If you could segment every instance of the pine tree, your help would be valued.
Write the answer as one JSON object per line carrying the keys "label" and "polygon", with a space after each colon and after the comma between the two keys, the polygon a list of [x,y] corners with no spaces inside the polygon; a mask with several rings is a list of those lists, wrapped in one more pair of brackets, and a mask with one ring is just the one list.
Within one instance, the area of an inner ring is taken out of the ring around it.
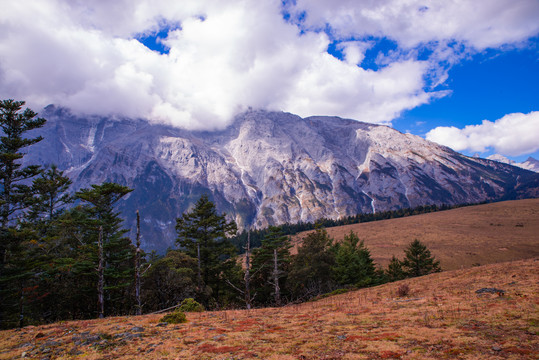
{"label": "pine tree", "polygon": [[57,273],[56,262],[66,255],[65,251],[66,246],[62,243],[63,239],[58,236],[60,224],[58,220],[67,205],[72,202],[72,198],[67,192],[71,181],[53,165],[47,172],[41,173],[40,177],[34,178],[31,189],[33,194],[29,211],[23,219],[19,219],[19,224],[18,228],[24,236],[24,241],[21,245],[22,251],[18,255],[18,262],[25,261],[26,267],[24,272],[31,274],[23,288],[32,290],[32,296],[25,296],[25,314],[20,314],[21,318],[25,317],[34,322],[46,321],[51,309],[60,299],[55,292],[58,287],[56,283],[56,277]]}
{"label": "pine tree", "polygon": [[191,257],[179,250],[169,250],[165,256],[160,258],[155,258],[149,261],[151,265],[145,272],[142,278],[142,289],[141,294],[144,307],[146,311],[158,311],[179,304],[184,298],[193,298],[196,294],[196,278],[197,260]]}
{"label": "pine tree", "polygon": [[363,241],[360,241],[357,235],[351,231],[348,235],[345,236],[343,242],[336,245],[335,265],[332,269],[335,280],[342,286],[347,286],[352,285],[360,287],[370,285],[376,281],[376,270],[369,251],[365,246]]}
{"label": "pine tree", "polygon": [[[24,156],[21,150],[42,140],[41,136],[33,138],[28,138],[23,135],[27,132],[41,127],[45,124],[46,120],[42,118],[35,118],[38,114],[29,109],[21,110],[25,102],[21,101],[5,100],[0,101],[0,125],[3,135],[0,139],[0,220],[2,231],[7,231],[8,226],[13,224],[13,216],[16,212],[24,209],[29,206],[32,195],[31,188],[23,182],[38,175],[41,171],[39,165],[33,165],[22,167],[20,161]],[[3,246],[2,256],[5,248]]]}
{"label": "pine tree", "polygon": [[69,178],[65,176],[63,171],[58,170],[57,166],[53,164],[50,169],[42,173],[41,176],[33,180],[32,189],[33,197],[28,218],[32,220],[43,220],[46,222],[50,222],[58,218],[61,212],[75,199],[67,192],[72,182]]}
{"label": "pine tree", "polygon": [[[27,182],[42,171],[38,165],[22,166],[21,161],[24,156],[24,149],[42,140],[40,136],[33,138],[26,136],[29,131],[40,128],[45,124],[46,120],[42,118],[36,118],[37,114],[29,109],[21,110],[25,103],[24,101],[4,100],[0,102],[0,244],[0,306],[0,328],[12,325],[6,322],[6,317],[17,312],[22,315],[24,311],[24,290],[28,281],[32,277],[31,268],[33,266],[23,243],[29,240],[29,235],[27,231],[23,231],[16,227],[16,217],[31,204],[32,192]],[[21,320],[18,325],[23,325]]]}
{"label": "pine tree", "polygon": [[54,301],[48,305],[58,320],[68,318],[78,319],[95,317],[97,309],[95,299],[97,298],[96,287],[98,277],[96,272],[98,259],[97,252],[97,244],[98,238],[96,234],[99,230],[95,220],[89,212],[87,206],[80,205],[64,212],[57,220],[58,225],[53,229],[56,233],[58,246],[50,253],[55,257],[50,277],[51,281],[50,288]]}
{"label": "pine tree", "polygon": [[402,262],[397,258],[393,255],[393,256],[388,265],[388,267],[384,274],[387,276],[387,281],[396,281],[404,279],[406,276],[402,266]]}
{"label": "pine tree", "polygon": [[141,268],[142,252],[140,245],[140,215],[138,209],[136,212],[136,232],[135,267],[134,269],[135,273],[135,289],[136,315],[142,315],[141,290],[141,276],[140,272]]}
{"label": "pine tree", "polygon": [[176,229],[178,236],[176,241],[185,251],[187,255],[197,259],[197,290],[208,308],[208,291],[212,291],[214,299],[219,302],[219,293],[223,281],[220,275],[236,266],[229,260],[237,251],[226,237],[236,234],[237,228],[235,221],[226,221],[226,214],[218,215],[214,204],[209,199],[207,195],[203,195],[197,202],[194,208],[177,219]]}
{"label": "pine tree", "polygon": [[440,272],[441,270],[439,263],[431,254],[427,247],[418,240],[416,238],[405,250],[405,259],[401,262],[405,273],[408,277],[414,277],[421,276],[436,272]]}
{"label": "pine tree", "polygon": [[284,281],[288,273],[290,261],[290,255],[289,250],[291,246],[288,236],[283,235],[280,227],[270,226],[266,235],[261,242],[261,246],[253,250],[252,264],[253,274],[253,287],[264,305],[268,305],[268,300],[273,298],[273,302],[276,306],[280,306],[281,302],[281,290],[284,286]]}
{"label": "pine tree", "polygon": [[287,281],[288,287],[294,296],[301,299],[309,298],[331,290],[334,285],[331,276],[331,269],[335,263],[335,254],[332,248],[333,239],[329,237],[325,229],[319,228],[308,234],[303,240],[302,246],[298,248],[298,254],[292,257],[291,268]]}
{"label": "pine tree", "polygon": [[[91,189],[82,189],[76,193],[76,197],[90,204],[82,209],[88,214],[88,221],[85,225],[90,227],[90,238],[85,240],[89,245],[95,249],[92,253],[94,263],[99,264],[99,240],[101,236],[103,255],[104,289],[107,293],[105,298],[110,304],[108,313],[125,313],[131,308],[129,290],[134,274],[134,264],[135,250],[129,238],[124,236],[127,230],[121,228],[122,220],[119,213],[114,211],[114,205],[124,196],[133,190],[118,184],[106,182],[100,185],[92,185]],[[100,234],[102,228],[102,237]]]}

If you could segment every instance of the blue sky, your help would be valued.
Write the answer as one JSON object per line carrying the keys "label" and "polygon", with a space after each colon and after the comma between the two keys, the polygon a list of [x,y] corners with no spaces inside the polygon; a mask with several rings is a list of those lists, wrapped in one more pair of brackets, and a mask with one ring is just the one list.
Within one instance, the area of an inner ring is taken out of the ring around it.
{"label": "blue sky", "polygon": [[[439,126],[454,126],[462,129],[467,125],[478,125],[485,119],[493,121],[511,113],[528,113],[539,110],[539,73],[538,38],[533,38],[530,42],[528,47],[503,51],[487,51],[473,56],[454,66],[449,72],[449,79],[443,86],[451,91],[450,95],[405,112],[399,117],[393,121],[393,127],[403,132],[409,132],[423,136],[432,129]],[[516,156],[507,155],[512,159],[518,161],[525,161],[529,155],[539,160],[539,151]],[[476,151],[462,151],[468,155],[473,155]],[[480,155],[493,153],[492,149]],[[539,143],[539,133],[535,134]]]}
{"label": "blue sky", "polygon": [[[462,126],[475,123],[485,119],[495,120],[509,113],[520,112],[527,113],[538,109],[539,93],[537,87],[539,83],[539,62],[537,48],[538,42],[535,38],[531,44],[531,48],[517,49],[504,52],[487,52],[475,55],[452,68],[449,72],[449,79],[443,86],[452,91],[451,95],[437,100],[430,104],[422,106],[406,112],[394,122],[395,126],[404,131],[406,126],[414,126],[413,131],[426,133],[433,126],[445,126],[449,125]],[[424,123],[420,126],[415,126],[414,122],[425,122],[428,120],[429,127]]]}
{"label": "blue sky", "polygon": [[23,0],[6,3],[0,17],[0,97],[22,99],[35,109],[53,103],[83,114],[116,115],[139,118],[191,129],[213,129],[225,127],[235,115],[249,108],[288,111],[302,116],[333,115],[390,126],[443,144],[469,155],[476,153],[483,157],[498,154],[520,161],[531,155],[539,159],[539,117],[537,85],[539,78],[539,2],[535,0],[452,1],[448,0],[390,0],[368,1],[344,0],[267,0],[251,1],[183,0],[130,0],[78,2],[64,0]]}

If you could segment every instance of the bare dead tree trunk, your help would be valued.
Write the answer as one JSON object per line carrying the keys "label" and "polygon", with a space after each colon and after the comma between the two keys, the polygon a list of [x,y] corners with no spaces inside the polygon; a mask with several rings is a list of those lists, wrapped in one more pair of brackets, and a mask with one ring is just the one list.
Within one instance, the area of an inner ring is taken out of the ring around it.
{"label": "bare dead tree trunk", "polygon": [[250,231],[248,231],[247,241],[246,252],[246,268],[244,277],[245,285],[245,297],[246,307],[249,311],[251,308],[250,283]]}
{"label": "bare dead tree trunk", "polygon": [[[250,270],[251,270],[250,261],[250,232],[248,232],[247,244],[245,248],[246,250],[246,255],[245,259],[246,263],[246,268],[244,274],[244,280],[245,286],[243,290],[239,288],[227,279],[225,277],[225,282],[228,284],[238,292],[243,295],[246,307],[250,311],[252,302],[256,296],[256,291],[253,296],[251,296],[250,289],[250,279],[251,275]],[[256,274],[259,271],[255,271],[252,275]]]}
{"label": "bare dead tree trunk", "polygon": [[276,306],[281,306],[281,299],[279,283],[279,275],[278,264],[277,249],[274,249],[274,254],[273,258],[274,266],[273,272],[274,288],[274,294],[275,302]]}
{"label": "bare dead tree trunk", "polygon": [[19,314],[20,312],[19,319],[19,326],[21,329],[24,325],[24,288],[21,284],[20,288],[19,309]]}
{"label": "bare dead tree trunk", "polygon": [[136,224],[137,228],[136,239],[136,243],[135,266],[135,294],[137,306],[136,311],[136,315],[141,315],[142,312],[141,307],[141,303],[140,290],[141,286],[140,275],[141,258],[140,239],[140,217],[138,209],[136,212]]}
{"label": "bare dead tree trunk", "polygon": [[98,297],[98,302],[99,318],[104,318],[104,263],[103,240],[103,228],[101,225],[99,229],[98,246],[98,266],[97,270],[98,274],[98,283],[97,287]]}

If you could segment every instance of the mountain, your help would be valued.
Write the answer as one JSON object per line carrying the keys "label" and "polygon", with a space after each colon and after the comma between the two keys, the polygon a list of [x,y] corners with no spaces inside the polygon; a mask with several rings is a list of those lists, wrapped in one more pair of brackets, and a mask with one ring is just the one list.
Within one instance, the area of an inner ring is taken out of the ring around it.
{"label": "mountain", "polygon": [[401,133],[388,127],[333,117],[317,117],[301,118],[290,113],[259,111],[240,113],[226,129],[211,131],[190,131],[131,119],[93,116],[77,116],[65,109],[49,106],[40,115],[48,119],[46,126],[40,130],[45,139],[32,147],[25,159],[28,163],[57,164],[74,181],[73,190],[108,181],[116,182],[136,189],[118,205],[126,220],[125,227],[134,229],[135,210],[139,208],[142,218],[141,230],[144,249],[163,251],[175,242],[175,218],[186,210],[204,193],[209,193],[220,212],[225,212],[243,228],[302,221],[313,221],[321,217],[337,218],[358,213],[391,210],[428,204],[448,204],[471,203],[509,198],[531,197],[537,189],[538,175],[526,170],[493,161],[468,157],[414,135]]}
{"label": "mountain", "polygon": [[532,157],[527,157],[529,158],[525,161],[521,163],[517,163],[516,161],[508,159],[502,155],[498,154],[494,154],[487,157],[487,159],[493,160],[508,164],[539,173],[539,160],[536,159]]}

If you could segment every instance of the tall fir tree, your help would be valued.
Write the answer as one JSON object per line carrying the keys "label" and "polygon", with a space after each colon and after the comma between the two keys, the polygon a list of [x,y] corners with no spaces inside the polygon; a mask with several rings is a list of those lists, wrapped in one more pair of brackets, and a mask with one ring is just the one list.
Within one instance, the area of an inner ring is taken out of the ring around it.
{"label": "tall fir tree", "polygon": [[406,275],[403,269],[402,262],[397,258],[393,255],[388,265],[388,267],[385,273],[387,280],[392,282],[404,279]]}
{"label": "tall fir tree", "polygon": [[196,259],[191,257],[180,250],[169,250],[165,256],[160,258],[156,258],[150,261],[151,266],[144,273],[142,277],[142,291],[141,289],[142,302],[146,311],[158,311],[178,304],[186,298],[192,298],[196,296],[196,273],[197,263]]}
{"label": "tall fir tree", "polygon": [[96,231],[99,231],[95,222],[91,217],[86,206],[79,205],[64,212],[57,220],[58,224],[55,228],[58,246],[54,248],[55,259],[53,263],[53,272],[51,276],[52,301],[50,305],[58,319],[72,318],[73,319],[92,318],[96,316],[96,289],[97,277],[96,270],[97,264]]}
{"label": "tall fir tree", "polygon": [[106,182],[100,185],[94,185],[90,188],[82,189],[76,193],[76,197],[91,205],[83,207],[88,217],[85,225],[91,227],[90,237],[86,241],[93,251],[89,254],[95,264],[99,264],[99,237],[102,241],[104,285],[105,296],[104,298],[107,303],[107,314],[120,314],[128,312],[132,307],[133,303],[130,289],[133,284],[135,250],[129,238],[124,236],[127,231],[121,227],[122,220],[119,212],[115,212],[114,205],[124,196],[133,190],[120,184]]}
{"label": "tall fir tree", "polygon": [[25,302],[22,306],[25,310],[24,314],[20,314],[21,318],[25,317],[27,322],[44,322],[50,319],[52,315],[50,309],[54,307],[53,303],[57,303],[63,299],[54,291],[58,288],[56,276],[58,270],[56,266],[58,261],[67,255],[66,244],[62,243],[64,239],[58,236],[60,224],[58,220],[67,205],[72,202],[72,197],[67,191],[72,181],[53,165],[48,171],[42,172],[40,176],[33,179],[31,190],[33,194],[30,207],[23,219],[19,219],[19,229],[24,236],[25,240],[22,245],[24,252],[19,255],[18,261],[26,260],[26,273],[31,274],[31,279],[23,288],[32,290],[31,296],[24,296]]}
{"label": "tall fir tree", "polygon": [[[0,139],[0,219],[2,231],[6,231],[9,225],[13,225],[13,215],[18,211],[25,209],[30,205],[30,201],[32,197],[32,188],[24,182],[34,177],[41,172],[40,166],[36,165],[22,166],[21,161],[24,156],[22,150],[42,140],[41,135],[34,138],[29,138],[25,136],[28,131],[40,128],[45,124],[46,120],[42,118],[36,118],[37,114],[28,108],[22,111],[25,101],[4,100],[0,102],[0,128],[2,132]],[[2,247],[3,252],[6,248]]]}
{"label": "tall fir tree", "polygon": [[370,285],[376,282],[376,269],[369,251],[355,233],[351,231],[348,235],[345,235],[343,242],[336,244],[335,257],[335,265],[332,270],[335,281],[342,286],[354,286],[361,287]]}
{"label": "tall fir tree", "polygon": [[264,305],[268,305],[272,303],[277,306],[281,305],[282,297],[281,291],[284,287],[290,264],[290,250],[291,246],[289,237],[282,234],[281,227],[270,226],[267,233],[261,241],[261,246],[253,250],[252,262],[253,282],[253,288],[258,296],[258,302]]}
{"label": "tall fir tree", "polygon": [[440,272],[441,270],[439,263],[431,254],[430,250],[422,243],[416,239],[405,249],[405,257],[402,264],[405,274],[409,277],[414,277],[426,275],[435,272]]}
{"label": "tall fir tree", "polygon": [[[29,131],[40,128],[45,124],[46,120],[42,118],[36,118],[37,113],[29,109],[22,110],[25,101],[1,100],[0,106],[0,238],[0,328],[13,326],[11,315],[19,313],[18,318],[24,313],[25,290],[28,281],[31,277],[31,260],[24,243],[29,240],[29,233],[21,230],[16,226],[17,218],[30,204],[33,195],[28,181],[40,173],[42,169],[37,165],[22,166],[22,160],[25,154],[23,150],[43,139],[39,136],[35,137],[27,137]],[[23,320],[20,320],[19,325],[23,325]]]}
{"label": "tall fir tree", "polygon": [[302,300],[310,298],[332,290],[335,284],[331,275],[331,270],[335,263],[335,254],[332,247],[333,239],[328,236],[326,229],[320,228],[308,234],[303,240],[302,246],[298,248],[298,254],[292,257],[291,267],[287,281],[287,286],[295,298]]}
{"label": "tall fir tree", "polygon": [[197,271],[196,280],[198,293],[201,300],[208,308],[210,293],[216,302],[219,303],[219,295],[227,272],[232,271],[236,264],[231,258],[235,255],[236,250],[227,237],[236,234],[237,228],[235,221],[226,221],[226,214],[218,215],[214,203],[210,201],[207,195],[203,195],[197,202],[192,210],[183,214],[177,220],[176,229],[178,236],[176,242],[187,254],[197,260]]}
{"label": "tall fir tree", "polygon": [[68,177],[64,175],[64,171],[60,171],[54,163],[49,169],[44,172],[38,177],[33,180],[32,187],[33,198],[31,204],[29,213],[27,218],[31,220],[40,220],[46,223],[49,223],[57,219],[62,212],[67,206],[73,202],[74,198],[68,191],[72,183]]}

